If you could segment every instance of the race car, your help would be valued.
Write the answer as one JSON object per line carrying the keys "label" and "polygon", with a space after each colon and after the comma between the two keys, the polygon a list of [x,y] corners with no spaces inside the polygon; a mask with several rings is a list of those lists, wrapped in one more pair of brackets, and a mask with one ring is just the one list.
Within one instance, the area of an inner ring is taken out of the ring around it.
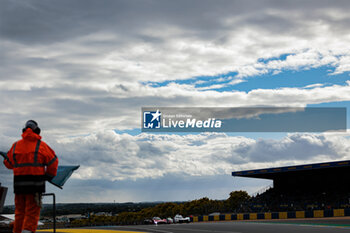
{"label": "race car", "polygon": [[174,223],[188,223],[190,222],[190,218],[189,217],[185,217],[185,218],[181,215],[177,214],[174,218]]}
{"label": "race car", "polygon": [[174,220],[171,218],[169,217],[166,219],[168,224],[170,224],[174,223]]}
{"label": "race car", "polygon": [[153,217],[152,219],[154,224],[158,225],[159,224],[167,224],[167,220],[166,219],[162,219],[158,217]]}

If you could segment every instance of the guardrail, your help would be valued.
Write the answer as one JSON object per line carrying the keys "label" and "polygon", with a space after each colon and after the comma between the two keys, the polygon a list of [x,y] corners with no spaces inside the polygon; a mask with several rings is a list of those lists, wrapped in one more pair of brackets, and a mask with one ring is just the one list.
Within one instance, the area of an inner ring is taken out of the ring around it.
{"label": "guardrail", "polygon": [[341,209],[321,210],[299,211],[277,212],[253,213],[226,214],[210,216],[211,215],[197,216],[191,217],[191,222],[219,221],[245,220],[252,220],[275,219],[284,219],[307,218],[312,218],[335,217],[339,217],[350,216],[350,207],[345,209]]}

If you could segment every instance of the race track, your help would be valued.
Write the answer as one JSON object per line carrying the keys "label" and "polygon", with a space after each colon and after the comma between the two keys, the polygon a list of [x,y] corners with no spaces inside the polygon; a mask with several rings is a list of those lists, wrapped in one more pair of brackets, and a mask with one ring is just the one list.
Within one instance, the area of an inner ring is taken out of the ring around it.
{"label": "race track", "polygon": [[[120,232],[131,232],[135,231],[137,232],[160,233],[235,233],[341,233],[350,232],[350,218],[345,218],[335,219],[309,219],[287,220],[254,221],[241,221],[219,222],[206,222],[185,224],[153,225],[120,226],[102,227],[90,228],[88,233],[102,232],[101,229],[108,230],[108,233],[113,231]],[[87,232],[86,229],[71,229],[77,233],[82,232]],[[57,233],[64,232],[64,229],[57,229]],[[52,232],[51,230],[46,232]]]}
{"label": "race track", "polygon": [[221,222],[213,222],[197,223],[183,224],[161,225],[157,226],[151,225],[130,226],[112,227],[108,229],[115,229],[129,231],[139,231],[157,233],[211,233],[209,232],[218,233],[339,233],[350,232],[350,219],[334,219],[328,220],[326,219],[314,220],[295,220],[291,221],[287,220],[283,221],[243,221]]}

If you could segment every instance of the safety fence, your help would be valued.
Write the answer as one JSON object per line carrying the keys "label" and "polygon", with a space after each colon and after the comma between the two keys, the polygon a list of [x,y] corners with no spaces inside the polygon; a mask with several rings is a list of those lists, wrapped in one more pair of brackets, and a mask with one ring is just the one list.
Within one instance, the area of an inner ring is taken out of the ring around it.
{"label": "safety fence", "polygon": [[217,221],[245,220],[252,220],[275,219],[284,219],[307,218],[312,218],[335,217],[339,217],[350,216],[350,208],[345,209],[319,210],[298,211],[278,212],[254,213],[231,214],[213,215],[214,216],[208,215],[191,217],[191,221],[194,222]]}

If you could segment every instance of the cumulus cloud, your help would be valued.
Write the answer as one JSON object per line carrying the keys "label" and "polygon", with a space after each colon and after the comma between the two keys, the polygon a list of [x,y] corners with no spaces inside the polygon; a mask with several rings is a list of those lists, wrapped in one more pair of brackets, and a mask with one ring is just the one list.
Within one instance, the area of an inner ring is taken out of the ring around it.
{"label": "cumulus cloud", "polygon": [[[61,165],[70,164],[81,165],[67,185],[67,192],[58,192],[64,202],[81,201],[91,201],[96,200],[96,194],[101,193],[104,199],[121,201],[134,200],[138,201],[153,200],[177,200],[185,200],[207,196],[215,198],[222,198],[234,189],[246,189],[251,193],[269,184],[270,181],[259,182],[255,181],[238,180],[231,178],[231,172],[234,171],[323,162],[345,160],[349,159],[350,146],[348,134],[339,135],[334,133],[314,134],[305,133],[299,134],[289,134],[280,139],[256,139],[240,136],[232,136],[222,133],[203,133],[194,135],[156,134],[141,134],[133,136],[128,134],[120,134],[113,131],[104,131],[88,135],[61,139],[57,141],[50,141],[50,146],[54,148],[59,157]],[[11,173],[2,166],[0,170],[2,181],[6,186],[11,187]],[[208,184],[207,190],[192,185],[199,182]],[[74,193],[78,188],[85,191],[80,197],[75,197]],[[160,190],[159,195],[152,194],[152,187]],[[219,186],[215,185],[215,180],[222,182]],[[138,193],[145,193],[144,197]],[[214,193],[220,191],[220,195]]]}
{"label": "cumulus cloud", "polygon": [[346,137],[323,134],[290,134],[281,139],[253,139],[245,137],[228,136],[222,133],[206,133],[194,135],[176,135],[142,134],[134,136],[126,134],[118,134],[112,131],[108,131],[75,138],[61,140],[55,145],[63,163],[72,164],[82,164],[81,168],[74,177],[81,179],[105,179],[113,181],[118,180],[162,177],[170,174],[180,176],[228,175],[234,170],[250,169],[291,164],[296,164],[349,159],[348,153],[349,149]]}

